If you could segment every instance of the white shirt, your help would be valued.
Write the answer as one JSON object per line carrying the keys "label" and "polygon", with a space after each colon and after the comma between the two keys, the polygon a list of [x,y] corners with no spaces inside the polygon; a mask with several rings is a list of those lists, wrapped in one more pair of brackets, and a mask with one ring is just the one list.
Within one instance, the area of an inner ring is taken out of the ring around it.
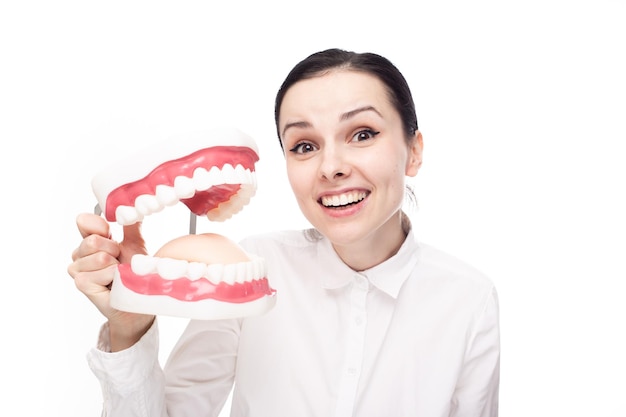
{"label": "white shirt", "polygon": [[429,246],[416,241],[411,231],[398,253],[383,263],[363,272],[355,272],[342,262],[327,239],[311,240],[300,231],[274,233],[250,238],[241,243],[245,249],[266,259],[271,286],[277,290],[277,305],[265,315],[235,320],[209,321],[191,321],[170,356],[163,372],[158,363],[158,331],[155,324],[138,343],[125,351],[107,354],[106,327],[101,332],[99,348],[92,349],[88,356],[90,366],[102,383],[106,416],[218,416],[235,381],[231,411],[233,417],[287,417],[408,416],[434,417],[498,416],[499,330],[497,294],[490,280],[466,264]]}

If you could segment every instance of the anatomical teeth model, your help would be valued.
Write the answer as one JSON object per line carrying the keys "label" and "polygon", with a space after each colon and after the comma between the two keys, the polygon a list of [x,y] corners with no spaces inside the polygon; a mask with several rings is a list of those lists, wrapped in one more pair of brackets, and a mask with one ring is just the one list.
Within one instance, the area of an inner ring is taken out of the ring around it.
{"label": "anatomical teeth model", "polygon": [[[256,192],[255,163],[259,160],[257,145],[251,137],[235,129],[220,129],[174,137],[168,141],[111,165],[93,178],[92,189],[98,201],[97,209],[107,220],[124,226],[136,223],[151,215],[180,202],[188,207],[193,216],[205,216],[212,221],[226,221],[247,205]],[[195,319],[217,319],[241,317],[264,313],[275,305],[275,291],[269,286],[264,259],[246,252],[236,244],[223,236],[211,232],[178,237],[165,244],[154,256],[134,255],[130,264],[118,264],[111,291],[111,306],[120,310],[139,313],[185,317]],[[190,233],[195,233],[195,224]]]}

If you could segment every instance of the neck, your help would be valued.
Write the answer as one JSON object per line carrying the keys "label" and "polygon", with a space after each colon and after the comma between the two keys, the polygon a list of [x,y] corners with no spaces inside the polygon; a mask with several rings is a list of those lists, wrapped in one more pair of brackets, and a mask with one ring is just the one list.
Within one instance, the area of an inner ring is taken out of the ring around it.
{"label": "neck", "polygon": [[402,245],[410,229],[410,225],[408,219],[404,213],[400,212],[398,216],[394,216],[382,228],[361,241],[348,245],[337,245],[333,244],[333,247],[342,261],[352,269],[356,271],[363,271],[371,268],[385,261],[395,255]]}

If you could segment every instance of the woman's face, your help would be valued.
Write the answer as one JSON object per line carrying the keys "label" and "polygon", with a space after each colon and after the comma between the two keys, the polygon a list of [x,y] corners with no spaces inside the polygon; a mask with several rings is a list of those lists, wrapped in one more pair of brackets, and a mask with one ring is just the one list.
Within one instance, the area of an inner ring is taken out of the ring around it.
{"label": "woman's face", "polygon": [[405,191],[405,175],[415,176],[421,163],[422,140],[419,131],[409,145],[407,143],[400,116],[389,101],[386,88],[379,79],[366,73],[346,70],[336,70],[327,74],[297,82],[287,91],[280,109],[279,129],[285,152],[288,177],[299,206],[307,219],[336,246],[347,246],[360,243],[375,243],[379,245],[392,239],[399,239],[401,230],[398,213],[402,205]]}

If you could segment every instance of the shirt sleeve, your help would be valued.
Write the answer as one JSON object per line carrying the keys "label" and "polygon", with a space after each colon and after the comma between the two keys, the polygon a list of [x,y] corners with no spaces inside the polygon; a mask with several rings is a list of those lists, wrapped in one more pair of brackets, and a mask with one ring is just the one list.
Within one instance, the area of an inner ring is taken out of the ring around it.
{"label": "shirt sleeve", "polygon": [[108,324],[103,325],[101,329],[97,347],[92,349],[87,356],[89,366],[100,382],[104,401],[102,415],[109,417],[121,416],[134,417],[153,417],[166,416],[164,400],[164,376],[158,360],[158,329],[156,320],[148,331],[136,344],[129,348],[118,352],[110,352]]}
{"label": "shirt sleeve", "polygon": [[459,378],[452,400],[450,417],[498,417],[498,411],[500,352],[499,313],[498,299],[496,290],[492,287],[488,295],[482,311],[477,315],[476,324],[470,334],[470,338],[465,356],[464,366]]}
{"label": "shirt sleeve", "polygon": [[154,324],[138,342],[130,348],[117,352],[110,353],[108,325],[102,325],[97,347],[92,349],[87,356],[89,366],[100,382],[104,400],[102,416],[111,417],[165,417],[169,415],[191,415],[199,417],[209,417],[218,416],[226,401],[233,385],[241,322],[238,320],[190,321],[170,355],[164,370],[160,366],[158,355],[159,334],[156,319]]}

